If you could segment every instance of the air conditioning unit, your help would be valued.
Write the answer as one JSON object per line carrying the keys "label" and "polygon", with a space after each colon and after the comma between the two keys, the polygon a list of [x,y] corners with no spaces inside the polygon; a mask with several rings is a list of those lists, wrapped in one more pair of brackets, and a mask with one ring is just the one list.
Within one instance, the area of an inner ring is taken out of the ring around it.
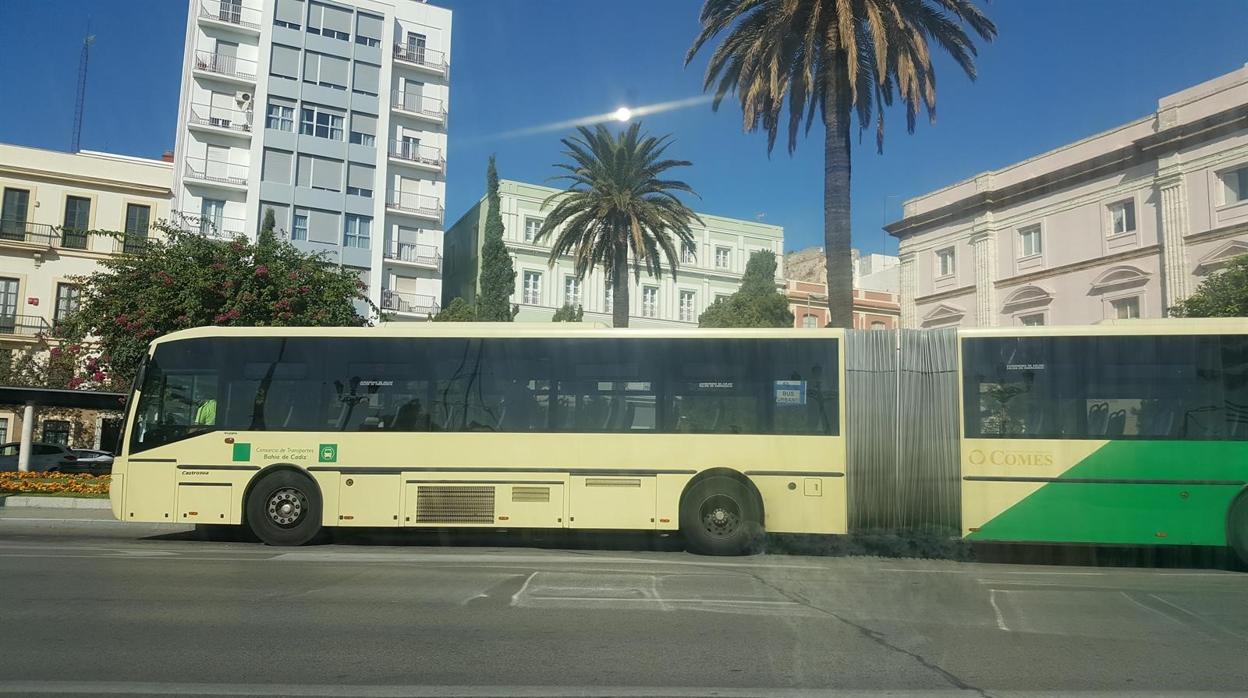
{"label": "air conditioning unit", "polygon": [[250,108],[251,106],[253,97],[251,93],[241,91],[236,93],[236,103],[242,108]]}

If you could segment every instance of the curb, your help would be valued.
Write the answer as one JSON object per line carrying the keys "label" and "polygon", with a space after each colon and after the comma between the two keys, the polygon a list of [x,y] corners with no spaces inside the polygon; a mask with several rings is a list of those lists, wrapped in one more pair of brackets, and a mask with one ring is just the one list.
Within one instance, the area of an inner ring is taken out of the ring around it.
{"label": "curb", "polygon": [[0,508],[45,508],[68,509],[111,509],[110,499],[75,497],[52,497],[40,496],[36,497],[17,495],[0,496]]}

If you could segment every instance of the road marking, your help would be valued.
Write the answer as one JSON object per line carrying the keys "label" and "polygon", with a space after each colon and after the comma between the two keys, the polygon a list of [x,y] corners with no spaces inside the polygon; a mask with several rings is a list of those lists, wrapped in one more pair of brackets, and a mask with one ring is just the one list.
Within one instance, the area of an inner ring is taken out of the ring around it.
{"label": "road marking", "polygon": [[1162,611],[1154,608],[1145,604],[1131,596],[1127,591],[1120,591],[1119,593],[1130,602],[1138,607],[1163,618],[1171,623],[1173,623],[1185,628],[1188,626],[1185,623]]}
{"label": "road marking", "polygon": [[1201,615],[1191,611],[1180,605],[1163,598],[1155,594],[1148,594],[1153,598],[1187,615],[1203,626],[1209,626],[1216,630],[1227,634],[1242,640],[1248,640],[1248,636],[1229,629]]}
{"label": "road marking", "polygon": [[532,580],[539,573],[536,571],[531,573],[517,592],[512,595],[510,602],[510,606],[517,606],[522,595],[527,589]]}
{"label": "road marking", "polygon": [[[998,628],[1003,631],[1010,632],[1010,629],[1005,622],[1002,611],[996,600],[997,589],[990,589],[990,596],[989,594],[990,603],[994,611],[995,615],[996,624]],[[1001,593],[1009,593],[1004,591]]]}

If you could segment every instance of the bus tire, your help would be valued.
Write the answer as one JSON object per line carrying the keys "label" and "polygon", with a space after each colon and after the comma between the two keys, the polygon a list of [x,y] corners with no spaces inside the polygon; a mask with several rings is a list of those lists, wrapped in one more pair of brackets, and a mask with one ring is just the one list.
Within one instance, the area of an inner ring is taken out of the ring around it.
{"label": "bus tire", "polygon": [[274,546],[299,546],[311,541],[321,530],[322,504],[319,492],[314,482],[303,474],[288,470],[280,470],[264,476],[252,487],[245,503],[246,521],[250,529],[263,543]]}
{"label": "bus tire", "polygon": [[1248,566],[1248,490],[1238,496],[1229,509],[1227,517],[1227,538],[1229,546],[1239,559],[1243,565]]}
{"label": "bus tire", "polygon": [[763,536],[762,512],[756,496],[747,485],[734,478],[717,475],[695,482],[686,492],[682,500],[680,516],[680,529],[691,552],[707,555],[741,555],[755,552]]}

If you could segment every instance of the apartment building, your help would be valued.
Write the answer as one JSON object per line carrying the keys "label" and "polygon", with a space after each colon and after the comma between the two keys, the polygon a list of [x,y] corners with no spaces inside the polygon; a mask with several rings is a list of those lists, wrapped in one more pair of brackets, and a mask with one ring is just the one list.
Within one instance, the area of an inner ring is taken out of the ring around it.
{"label": "apartment building", "polygon": [[[701,312],[718,297],[727,297],[738,290],[750,254],[757,250],[769,250],[777,255],[778,273],[782,275],[783,227],[699,213],[704,225],[694,227],[695,245],[683,248],[676,279],[666,269],[660,280],[644,274],[630,293],[630,326],[696,326]],[[538,242],[535,237],[549,209],[542,209],[545,199],[560,190],[511,180],[500,180],[500,211],[504,226],[504,239],[516,270],[516,285],[511,301],[519,307],[518,321],[549,321],[556,310],[564,305],[582,306],[585,321],[611,323],[613,304],[611,287],[600,268],[595,270],[583,280],[577,279],[571,258],[558,259],[553,267],[549,266],[550,240]],[[475,299],[487,204],[485,196],[447,230],[443,302],[456,298]]]}
{"label": "apartment building", "polygon": [[[80,292],[74,278],[96,272],[99,261],[119,252],[141,249],[148,236],[151,223],[168,218],[173,174],[173,163],[88,151],[70,153],[0,144],[0,361],[35,342],[38,334],[50,332],[59,320],[76,311]],[[110,443],[107,432],[118,427],[115,413],[92,410],[41,408],[33,414],[35,439],[82,448],[98,447],[101,442]],[[17,438],[23,406],[0,404],[0,443]],[[88,232],[109,231],[123,234],[115,237]]]}
{"label": "apartment building", "polygon": [[[852,316],[854,329],[897,329],[900,324],[900,305],[899,294],[895,291],[856,287],[853,290]],[[789,308],[794,316],[794,327],[805,328],[826,327],[830,319],[826,282],[795,280],[786,281],[785,294],[789,301]]]}
{"label": "apartment building", "polygon": [[904,327],[994,326],[1092,323],[1108,318],[1159,318],[1236,255],[1248,253],[1248,67],[1240,69],[1160,99],[1155,112],[1115,128],[1012,165],[971,178],[905,202],[902,219],[885,227],[900,240],[902,320]]}
{"label": "apartment building", "polygon": [[267,210],[274,210],[277,226],[299,249],[320,253],[359,273],[373,301],[397,319],[426,319],[441,293],[441,262],[449,93],[451,11],[414,0],[190,0],[178,121],[173,210],[186,227],[217,237],[255,236]]}

